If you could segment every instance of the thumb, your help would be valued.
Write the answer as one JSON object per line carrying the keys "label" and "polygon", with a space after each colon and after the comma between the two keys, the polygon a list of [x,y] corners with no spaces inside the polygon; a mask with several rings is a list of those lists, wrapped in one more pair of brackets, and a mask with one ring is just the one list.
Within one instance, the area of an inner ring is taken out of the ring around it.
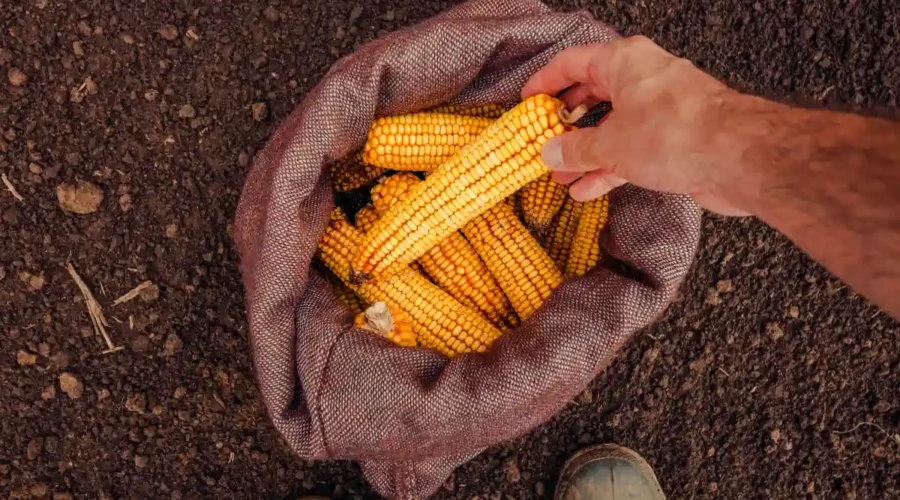
{"label": "thumb", "polygon": [[561,134],[548,140],[542,148],[542,159],[546,166],[555,171],[568,172],[586,172],[610,166],[609,144],[616,142],[607,135],[614,129],[607,119],[602,126],[603,130],[598,127],[583,128]]}

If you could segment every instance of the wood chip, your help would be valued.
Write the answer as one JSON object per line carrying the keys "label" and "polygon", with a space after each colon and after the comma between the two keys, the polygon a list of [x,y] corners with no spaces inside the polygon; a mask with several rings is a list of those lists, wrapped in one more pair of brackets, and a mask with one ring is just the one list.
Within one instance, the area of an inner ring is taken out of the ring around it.
{"label": "wood chip", "polygon": [[93,295],[91,291],[74,268],[70,262],[66,262],[66,268],[72,278],[80,290],[85,301],[89,316],[91,318],[95,334],[101,336],[107,344],[107,350],[103,351],[103,354],[112,353],[124,349],[124,347],[115,345],[109,336],[106,330],[109,325],[103,314],[102,308]]}
{"label": "wood chip", "polygon": [[23,203],[24,199],[16,189],[15,187],[8,178],[5,173],[4,174],[0,174],[0,178],[7,189],[12,195],[15,198],[19,201]]}
{"label": "wood chip", "polygon": [[133,300],[141,294],[141,292],[153,286],[152,282],[148,280],[141,283],[131,290],[125,294],[116,299],[113,303],[114,306]]}

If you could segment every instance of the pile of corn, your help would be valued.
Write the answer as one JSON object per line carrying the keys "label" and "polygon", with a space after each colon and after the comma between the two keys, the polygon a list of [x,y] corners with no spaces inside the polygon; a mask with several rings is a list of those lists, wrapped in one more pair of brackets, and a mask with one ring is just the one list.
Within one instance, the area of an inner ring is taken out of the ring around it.
{"label": "pile of corn", "polygon": [[526,99],[508,111],[494,104],[475,108],[441,107],[424,112],[378,118],[371,126],[365,145],[359,153],[335,163],[331,169],[336,191],[368,191],[371,203],[350,217],[337,207],[319,245],[319,259],[332,271],[336,295],[356,313],[355,326],[375,332],[401,345],[433,348],[448,356],[485,351],[492,342],[536,312],[565,278],[583,275],[600,262],[600,234],[607,221],[609,206],[606,196],[586,203],[570,199],[566,186],[554,182],[540,157],[541,146],[550,138],[572,129],[573,117],[558,99],[543,94]]}

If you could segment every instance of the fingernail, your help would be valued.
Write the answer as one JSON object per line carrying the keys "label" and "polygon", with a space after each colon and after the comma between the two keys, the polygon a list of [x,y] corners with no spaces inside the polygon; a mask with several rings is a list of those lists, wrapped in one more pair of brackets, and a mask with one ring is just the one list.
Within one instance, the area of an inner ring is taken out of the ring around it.
{"label": "fingernail", "polygon": [[547,141],[542,148],[542,160],[546,166],[553,170],[559,170],[564,169],[562,153],[562,146],[558,138],[554,137]]}

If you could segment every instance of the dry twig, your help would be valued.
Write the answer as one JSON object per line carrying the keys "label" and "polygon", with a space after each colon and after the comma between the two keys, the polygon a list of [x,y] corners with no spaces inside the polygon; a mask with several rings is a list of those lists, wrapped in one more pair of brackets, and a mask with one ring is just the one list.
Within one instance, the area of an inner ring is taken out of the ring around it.
{"label": "dry twig", "polygon": [[115,345],[105,330],[109,325],[103,314],[102,308],[93,295],[91,291],[74,268],[70,262],[66,262],[66,268],[72,278],[75,282],[84,297],[89,316],[91,318],[95,334],[101,336],[106,343],[108,348],[102,354],[116,352],[125,348],[124,347]]}
{"label": "dry twig", "polygon": [[114,306],[130,301],[139,296],[142,291],[152,286],[153,284],[150,280],[142,282],[133,289],[125,294],[116,299],[113,303]]}
{"label": "dry twig", "polygon": [[5,173],[0,175],[0,179],[14,198],[23,203],[24,199],[21,195],[16,189],[15,187],[8,178]]}
{"label": "dry twig", "polygon": [[833,434],[839,435],[843,435],[847,434],[852,433],[858,429],[863,426],[870,426],[875,428],[879,431],[886,437],[892,440],[895,444],[900,445],[900,434],[892,435],[886,431],[883,427],[876,423],[868,422],[863,421],[858,423],[850,429],[843,431],[832,431]]}

